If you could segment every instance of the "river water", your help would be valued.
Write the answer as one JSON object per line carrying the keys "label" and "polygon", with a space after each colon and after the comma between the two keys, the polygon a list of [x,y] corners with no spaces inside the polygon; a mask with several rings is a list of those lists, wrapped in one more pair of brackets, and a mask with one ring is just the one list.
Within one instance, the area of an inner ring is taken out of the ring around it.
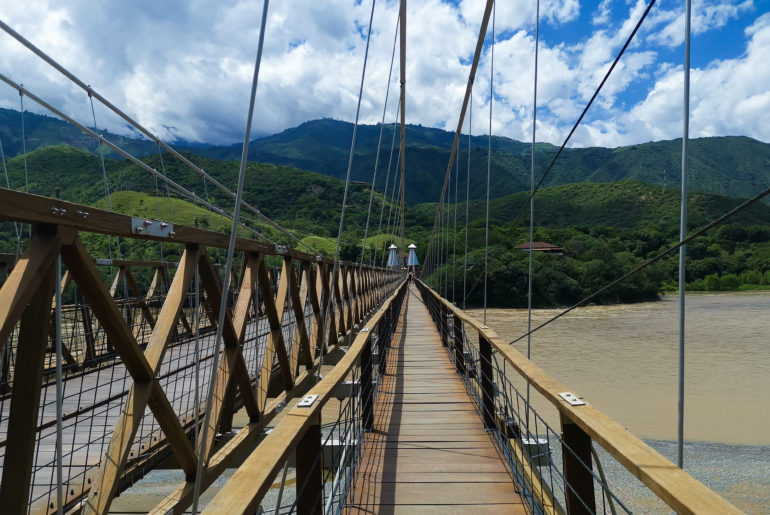
{"label": "river water", "polygon": [[[725,292],[721,293],[688,293],[686,300],[685,403],[685,469],[746,513],[770,513],[770,331],[770,292]],[[663,296],[659,302],[579,308],[534,333],[531,340],[532,360],[576,394],[597,407],[674,462],[676,456],[678,383],[678,300],[676,294]],[[669,512],[652,493],[637,482],[605,453],[602,459],[635,507],[650,513]],[[526,333],[528,311],[520,309],[489,309],[486,324],[505,339],[512,340]],[[537,394],[532,393],[532,405],[558,433],[559,425],[556,409]],[[533,311],[533,328],[560,313],[559,308]],[[512,371],[509,376],[523,394],[525,384]],[[527,343],[524,339],[513,346],[526,355]],[[478,320],[484,319],[482,310],[468,310]]]}
{"label": "river water", "polygon": [[[590,306],[578,309],[534,333],[531,340],[532,360],[576,393],[599,408],[642,439],[675,440],[677,432],[678,366],[678,298],[674,295],[666,295],[658,302],[604,306]],[[770,292],[725,292],[721,293],[688,293],[686,301],[685,402],[685,440],[770,446]],[[527,311],[520,309],[489,309],[486,324],[511,341],[526,332]],[[556,308],[533,311],[533,328],[562,311]],[[525,339],[514,345],[526,355]],[[471,314],[479,320],[483,319],[481,310],[470,310]]]}

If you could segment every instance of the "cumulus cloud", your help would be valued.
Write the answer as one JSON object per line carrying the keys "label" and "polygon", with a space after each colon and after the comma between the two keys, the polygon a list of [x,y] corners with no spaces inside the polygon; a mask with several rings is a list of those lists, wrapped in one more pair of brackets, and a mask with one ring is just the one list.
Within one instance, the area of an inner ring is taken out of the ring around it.
{"label": "cumulus cloud", "polygon": [[[753,10],[753,0],[744,0],[739,2],[729,1],[693,0],[692,5],[691,34],[699,34],[723,27],[732,19],[734,19],[744,12]],[[651,21],[653,25],[662,25],[661,29],[655,34],[651,36],[651,40],[666,46],[672,47],[682,45],[684,40],[685,16],[682,9],[674,10],[668,10],[662,9],[652,16]]]}
{"label": "cumulus cloud", "polygon": [[[745,135],[763,141],[770,141],[770,93],[767,86],[770,80],[770,70],[765,63],[770,51],[770,13],[761,16],[744,31],[747,38],[745,54],[732,59],[714,60],[704,67],[691,69],[690,116],[690,137],[700,137],[724,135]],[[683,68],[663,62],[659,67],[653,84],[645,98],[626,111],[617,110],[615,117],[589,123],[583,132],[585,143],[596,144],[608,140],[621,144],[681,137],[682,127]]]}
{"label": "cumulus cloud", "polygon": [[[261,2],[241,0],[138,1],[113,3],[36,0],[4,4],[1,18],[137,120],[163,138],[222,143],[238,142],[242,137],[261,14]],[[346,0],[271,2],[253,131],[263,134],[274,133],[316,117],[354,120],[371,3]],[[538,91],[538,139],[559,144],[595,89],[647,4],[642,0],[615,2],[605,0],[582,15],[579,0],[542,0],[541,17],[547,35],[541,38]],[[657,8],[613,74],[572,144],[607,146],[676,136],[681,127],[681,72],[678,63],[658,62],[662,53],[681,43],[681,14]],[[426,0],[409,3],[407,39],[407,122],[455,130],[485,0]],[[767,15],[758,17],[745,33],[745,53],[693,70],[693,134],[745,134],[769,141],[767,74],[762,58],[770,52],[770,22]],[[497,6],[493,120],[493,133],[523,140],[531,138],[535,3],[502,2]],[[88,96],[9,37],[0,34],[0,71],[82,122],[92,125]],[[396,0],[380,0],[376,6],[361,112],[361,121],[374,124],[381,119],[399,5]],[[693,28],[696,34],[719,29],[754,8],[751,0],[695,0]],[[491,52],[487,46],[481,60],[474,89],[473,130],[476,134],[488,131]],[[124,122],[97,105],[97,125],[118,132],[127,132]],[[398,56],[397,52],[387,119],[395,119],[398,90]],[[0,106],[18,109],[19,97],[11,88],[0,87]],[[558,38],[563,27],[574,34],[569,41]]]}

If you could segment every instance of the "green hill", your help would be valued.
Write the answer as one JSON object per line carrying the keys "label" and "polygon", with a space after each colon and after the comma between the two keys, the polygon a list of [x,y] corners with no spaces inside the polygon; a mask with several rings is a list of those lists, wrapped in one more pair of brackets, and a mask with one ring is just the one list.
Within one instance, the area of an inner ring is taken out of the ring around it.
{"label": "green hill", "polygon": [[[602,225],[623,229],[638,229],[649,226],[663,227],[678,224],[680,212],[680,191],[673,189],[667,189],[635,180],[626,180],[618,182],[569,184],[544,188],[535,196],[535,222],[537,226],[564,227],[575,225],[590,227]],[[691,227],[700,227],[739,204],[738,199],[716,195],[693,192],[688,195],[688,222]],[[528,193],[518,193],[490,201],[490,218],[502,223],[510,222],[521,212],[523,220],[529,221]],[[770,206],[758,203],[737,215],[732,222],[746,224],[770,224]],[[471,201],[469,208],[471,220],[485,217],[485,205],[483,201]]]}
{"label": "green hill", "polygon": [[[249,162],[247,166],[244,199],[269,217],[290,228],[297,230],[300,235],[336,236],[339,224],[339,213],[344,192],[344,182],[334,178],[289,167]],[[57,191],[60,199],[92,205],[100,201],[106,207],[103,173],[99,156],[63,144],[28,152],[26,173],[30,193],[54,197]],[[123,192],[138,192],[147,194],[143,204],[153,203],[153,208],[163,210],[168,203],[150,201],[157,196],[166,199],[165,186],[145,170],[125,160],[106,160],[105,165],[114,203],[122,202],[120,210],[115,204],[116,211],[129,212],[139,197],[118,195]],[[163,160],[155,154],[143,159],[150,166],[165,173],[172,180],[228,211],[233,209],[233,199],[209,183],[205,184],[200,176],[177,160],[165,154]],[[346,228],[362,235],[366,219],[371,189],[364,184],[352,183],[349,192],[346,213]],[[234,161],[223,161],[195,156],[190,156],[213,177],[234,191],[239,164]],[[25,166],[21,155],[7,161],[11,189],[25,191]],[[242,210],[243,216],[252,227],[259,227],[264,223],[248,210]],[[381,206],[382,196],[375,193],[375,206]],[[273,233],[280,242],[286,243],[280,233]],[[191,224],[194,217],[190,216],[182,223]],[[171,196],[176,199],[180,197],[171,190]]]}

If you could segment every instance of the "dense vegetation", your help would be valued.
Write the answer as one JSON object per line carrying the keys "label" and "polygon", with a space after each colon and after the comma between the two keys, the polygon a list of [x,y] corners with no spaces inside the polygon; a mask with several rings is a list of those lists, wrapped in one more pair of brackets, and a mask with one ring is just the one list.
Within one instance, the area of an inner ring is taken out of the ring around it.
{"label": "dense vegetation", "polygon": [[[547,242],[564,248],[564,256],[535,252],[533,298],[537,306],[573,304],[678,242],[678,192],[634,181],[608,184],[577,184],[545,188],[536,198],[536,241]],[[770,206],[757,204],[687,246],[687,284],[691,290],[729,290],[762,288],[770,284]],[[495,306],[526,306],[528,253],[514,247],[528,241],[528,208],[518,221],[516,217],[528,200],[525,193],[493,201],[491,209],[488,280],[488,302]],[[678,251],[600,295],[592,302],[603,303],[654,300],[661,290],[676,289]],[[467,279],[468,301],[472,306],[481,303],[484,237],[483,206],[473,202],[469,210],[472,221],[468,230]],[[695,230],[738,204],[737,199],[694,193],[689,196],[690,229]],[[451,292],[453,282],[457,301],[462,289],[466,231],[461,227],[456,238],[449,238],[449,256],[456,244],[458,258],[437,270],[430,281]],[[411,227],[431,227],[435,205],[420,205],[412,211]],[[457,207],[460,224],[464,225],[464,209],[462,205]]]}
{"label": "dense vegetation", "polygon": [[[564,247],[564,256],[535,253],[534,301],[537,306],[566,305],[581,299],[675,243],[678,239],[679,193],[673,171],[677,168],[678,142],[670,141],[613,149],[567,149],[536,199],[536,239]],[[260,161],[247,166],[246,200],[296,235],[293,240],[246,210],[243,214],[245,223],[273,241],[327,254],[334,254],[344,184],[338,177],[344,177],[352,125],[332,120],[317,120],[255,142],[251,154]],[[27,114],[28,148],[26,167],[20,155],[7,160],[10,187],[45,195],[116,211],[215,230],[228,230],[231,222],[168,191],[140,167],[109,155],[104,170],[92,144],[60,126],[63,121]],[[526,303],[528,253],[515,247],[528,240],[528,208],[527,201],[529,145],[504,138],[493,138],[491,217],[488,280],[491,306],[520,306]],[[688,246],[688,289],[713,290],[770,288],[770,206],[757,204]],[[770,146],[747,138],[709,138],[692,141],[693,192],[689,201],[690,230],[700,227],[740,203],[734,196],[754,194],[770,182],[765,168],[770,161]],[[424,261],[437,205],[426,201],[438,197],[453,133],[410,125],[407,135],[407,243],[417,243],[420,260]],[[435,271],[432,281],[451,291],[454,280],[455,298],[459,303],[466,257],[468,302],[472,305],[481,303],[484,254],[485,181],[472,181],[470,190],[468,244],[465,250],[465,203],[458,203],[458,233],[450,242],[457,257]],[[598,303],[653,300],[661,290],[675,288],[677,252],[594,299]],[[233,200],[167,154],[160,155],[147,141],[131,140],[124,143],[152,167],[229,212]],[[343,260],[359,260],[371,189],[363,182],[353,182],[349,195],[340,249]],[[235,147],[191,147],[185,153],[217,180],[234,190],[237,167]],[[161,247],[155,244],[89,235],[84,240],[94,256],[160,259]],[[360,127],[353,179],[369,179],[380,127]],[[375,233],[382,196],[375,191],[373,223],[368,230],[367,261],[377,252],[379,262],[395,235]],[[20,113],[0,109],[0,132],[7,157],[21,152],[10,120]],[[473,138],[472,175],[486,173],[486,137]],[[16,227],[0,223],[0,252],[16,252]],[[549,144],[537,146],[538,167],[544,170],[556,149]],[[383,188],[390,155],[382,154],[378,174],[379,190]],[[164,259],[175,259],[181,249],[171,243],[162,249]],[[106,171],[112,195],[106,198],[103,180]],[[464,171],[459,178],[459,192],[465,193]],[[391,165],[391,185],[396,169],[396,154]],[[386,126],[384,142],[388,140],[393,127]],[[465,151],[457,159],[462,164],[468,163]],[[72,145],[53,145],[58,139]],[[324,172],[316,174],[293,166]],[[391,205],[385,200],[386,219]]]}

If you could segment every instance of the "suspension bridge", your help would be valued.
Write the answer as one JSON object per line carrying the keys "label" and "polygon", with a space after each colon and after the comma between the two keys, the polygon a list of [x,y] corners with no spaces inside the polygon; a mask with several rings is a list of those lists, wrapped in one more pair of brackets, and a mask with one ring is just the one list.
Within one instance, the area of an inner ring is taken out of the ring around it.
{"label": "suspension bridge", "polygon": [[[339,238],[333,258],[274,243],[252,229],[253,238],[238,236],[241,205],[279,231],[286,231],[242,199],[244,169],[250,131],[247,127],[237,192],[230,191],[5,24],[1,28],[114,112],[234,200],[234,215],[192,192],[103,137],[97,130],[85,126],[3,74],[0,78],[25,97],[42,105],[146,170],[176,192],[232,219],[230,235],[7,189],[0,190],[0,221],[16,224],[19,252],[2,256],[0,299],[0,505],[5,513],[109,513],[118,497],[156,468],[182,470],[178,486],[167,491],[151,512],[273,513],[584,513],[634,511],[639,509],[605,472],[608,460],[620,466],[670,508],[681,513],[732,513],[736,508],[529,360],[485,325],[438,293],[442,279],[430,274],[448,259],[448,201],[455,155],[493,3],[487,2],[431,241],[422,269],[415,262],[367,263],[339,261]],[[179,249],[178,261],[140,261],[93,254],[86,242],[94,234],[113,241],[159,242]],[[392,224],[404,250],[405,9],[403,0],[399,20],[401,74],[400,194],[394,176],[392,197],[401,207]],[[268,7],[265,0],[249,117],[250,126]],[[532,406],[530,389],[546,400],[557,417],[551,419]],[[665,253],[676,251],[688,240],[684,238]],[[216,493],[203,501],[200,496],[211,488]],[[339,235],[345,223],[343,198]],[[226,250],[226,262],[212,256]],[[152,277],[145,285],[136,275]]]}

